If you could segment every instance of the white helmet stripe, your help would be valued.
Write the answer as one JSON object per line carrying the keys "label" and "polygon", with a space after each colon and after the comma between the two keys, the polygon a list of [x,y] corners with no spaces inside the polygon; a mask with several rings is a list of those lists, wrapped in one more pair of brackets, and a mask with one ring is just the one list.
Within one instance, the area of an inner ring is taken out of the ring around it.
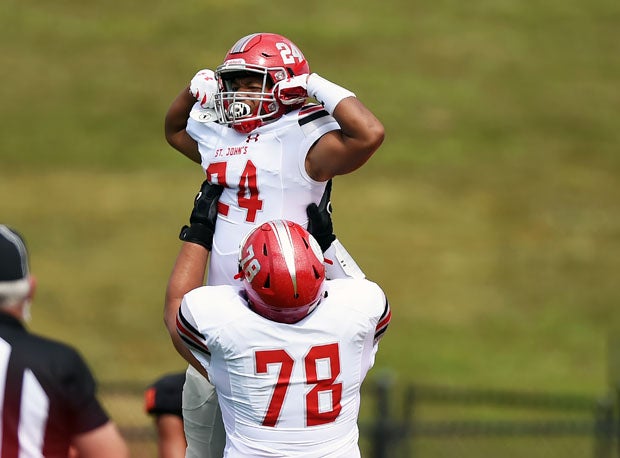
{"label": "white helmet stripe", "polygon": [[294,247],[291,234],[290,229],[286,222],[281,220],[277,220],[269,223],[272,228],[288,269],[291,280],[293,284],[294,292],[297,295],[297,284],[295,264]]}
{"label": "white helmet stripe", "polygon": [[7,240],[13,244],[18,252],[20,260],[21,267],[21,271],[25,279],[29,275],[28,258],[27,251],[23,241],[16,235],[5,225],[0,225],[0,232]]}
{"label": "white helmet stripe", "polygon": [[255,36],[260,35],[259,33],[256,33],[249,35],[242,38],[237,41],[230,51],[232,53],[237,53],[245,51],[245,47],[249,41],[251,41]]}

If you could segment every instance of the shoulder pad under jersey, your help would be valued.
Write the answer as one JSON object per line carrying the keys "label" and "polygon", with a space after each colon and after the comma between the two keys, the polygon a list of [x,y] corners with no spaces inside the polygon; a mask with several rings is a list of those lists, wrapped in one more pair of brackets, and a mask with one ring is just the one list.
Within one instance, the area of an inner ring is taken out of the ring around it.
{"label": "shoulder pad under jersey", "polygon": [[299,110],[298,117],[299,126],[303,126],[316,120],[322,118],[331,116],[328,113],[321,104],[306,104]]}

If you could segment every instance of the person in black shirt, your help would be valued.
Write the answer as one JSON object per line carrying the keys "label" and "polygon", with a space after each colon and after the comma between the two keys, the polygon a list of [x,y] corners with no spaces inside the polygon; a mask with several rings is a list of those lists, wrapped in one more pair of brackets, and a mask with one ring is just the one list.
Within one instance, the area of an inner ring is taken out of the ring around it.
{"label": "person in black shirt", "polygon": [[185,458],[186,443],[183,426],[182,407],[182,392],[185,379],[185,372],[164,374],[145,390],[145,412],[153,417],[157,431],[158,453],[159,458]]}
{"label": "person in black shirt", "polygon": [[0,225],[0,457],[29,457],[64,458],[68,456],[83,458],[129,458],[128,446],[115,425],[104,410],[96,396],[96,383],[84,360],[76,350],[66,344],[30,333],[23,323],[29,319],[29,311],[36,284],[35,277],[29,273],[28,255],[23,238],[15,231],[4,225]]}

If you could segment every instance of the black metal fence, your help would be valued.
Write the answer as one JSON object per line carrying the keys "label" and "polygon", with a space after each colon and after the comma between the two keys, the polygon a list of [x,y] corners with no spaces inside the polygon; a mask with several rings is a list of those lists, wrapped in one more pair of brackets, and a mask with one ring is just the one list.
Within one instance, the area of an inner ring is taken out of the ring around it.
{"label": "black metal fence", "polygon": [[[620,430],[618,393],[614,392],[600,397],[592,396],[468,389],[414,385],[399,386],[386,376],[365,384],[362,394],[363,410],[360,423],[360,444],[364,458],[470,458],[491,457],[514,458],[620,458]],[[155,435],[153,425],[142,409],[142,396],[145,385],[119,382],[102,384],[101,395],[131,446],[133,458],[155,457]]]}
{"label": "black metal fence", "polygon": [[517,392],[409,385],[400,390],[386,377],[369,387],[366,400],[374,399],[374,418],[360,424],[363,438],[369,438],[365,456],[373,458],[399,458],[508,457],[620,458],[620,431],[618,398],[617,393],[597,397],[578,395],[563,395],[547,393]]}

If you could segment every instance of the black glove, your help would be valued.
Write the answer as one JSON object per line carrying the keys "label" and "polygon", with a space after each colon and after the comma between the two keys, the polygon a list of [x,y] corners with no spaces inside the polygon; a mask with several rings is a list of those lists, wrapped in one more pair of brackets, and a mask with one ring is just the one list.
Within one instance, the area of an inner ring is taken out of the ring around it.
{"label": "black glove", "polygon": [[199,244],[210,250],[212,249],[212,244],[217,216],[217,204],[224,187],[220,185],[212,185],[206,180],[202,183],[200,191],[196,196],[194,202],[194,206],[190,216],[190,226],[183,226],[179,235],[179,239],[183,241]]}
{"label": "black glove", "polygon": [[330,179],[327,183],[323,196],[318,206],[312,202],[307,208],[307,214],[309,218],[308,231],[318,242],[323,252],[327,250],[336,237],[333,233],[333,226],[331,217],[332,209],[330,197],[331,196],[332,180]]}

